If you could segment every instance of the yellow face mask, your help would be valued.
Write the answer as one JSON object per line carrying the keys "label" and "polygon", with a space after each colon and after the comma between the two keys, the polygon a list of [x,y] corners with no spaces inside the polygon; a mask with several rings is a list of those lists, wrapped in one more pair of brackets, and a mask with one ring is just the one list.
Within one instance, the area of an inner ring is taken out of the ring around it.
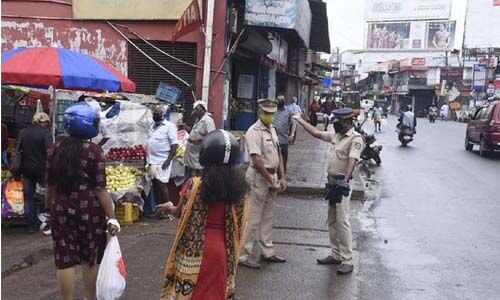
{"label": "yellow face mask", "polygon": [[273,123],[274,118],[274,114],[262,113],[261,113],[259,117],[261,121],[264,125],[269,126]]}

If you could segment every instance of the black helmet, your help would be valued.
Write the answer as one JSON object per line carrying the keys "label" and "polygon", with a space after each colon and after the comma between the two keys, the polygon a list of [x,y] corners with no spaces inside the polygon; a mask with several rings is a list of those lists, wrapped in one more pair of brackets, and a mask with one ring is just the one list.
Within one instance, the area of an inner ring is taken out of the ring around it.
{"label": "black helmet", "polygon": [[204,139],[201,145],[200,156],[200,164],[205,167],[213,165],[234,165],[238,157],[240,151],[238,141],[230,132],[221,129],[210,132]]}

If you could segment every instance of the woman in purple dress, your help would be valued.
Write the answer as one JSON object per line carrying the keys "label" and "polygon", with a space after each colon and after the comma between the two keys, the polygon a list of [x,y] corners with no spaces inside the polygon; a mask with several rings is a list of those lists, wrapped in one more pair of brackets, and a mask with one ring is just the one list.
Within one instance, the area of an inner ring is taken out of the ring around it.
{"label": "woman in purple dress", "polygon": [[65,300],[73,299],[73,290],[75,278],[75,265],[81,265],[83,274],[85,299],[94,299],[96,292],[96,282],[98,266],[103,256],[107,241],[106,228],[113,235],[118,233],[120,229],[119,224],[115,218],[112,201],[107,192],[104,157],[101,147],[89,140],[97,135],[99,119],[88,104],[82,102],[72,105],[65,111],[64,120],[64,126],[70,136],[58,142],[50,148],[48,152],[46,173],[47,181],[47,208],[50,208],[50,223],[54,247],[55,262],[57,269],[57,277],[61,298]]}

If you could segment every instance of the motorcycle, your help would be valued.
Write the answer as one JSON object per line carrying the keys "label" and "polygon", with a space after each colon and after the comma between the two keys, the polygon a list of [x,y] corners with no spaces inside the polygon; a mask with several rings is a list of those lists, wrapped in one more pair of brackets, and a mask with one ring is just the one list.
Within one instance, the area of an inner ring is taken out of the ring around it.
{"label": "motorcycle", "polygon": [[401,143],[403,147],[406,147],[412,140],[413,142],[414,130],[409,127],[405,126],[399,128],[398,138]]}
{"label": "motorcycle", "polygon": [[430,122],[431,123],[435,123],[435,122],[437,118],[437,112],[433,112],[431,111],[428,116],[428,118]]}
{"label": "motorcycle", "polygon": [[362,135],[365,142],[364,148],[361,154],[361,159],[365,162],[369,162],[373,159],[377,165],[381,164],[380,152],[382,151],[383,147],[382,145],[373,145],[376,140],[375,136],[372,134],[368,134],[362,129],[362,125],[366,122],[366,118],[360,125],[359,123],[355,126],[355,130]]}

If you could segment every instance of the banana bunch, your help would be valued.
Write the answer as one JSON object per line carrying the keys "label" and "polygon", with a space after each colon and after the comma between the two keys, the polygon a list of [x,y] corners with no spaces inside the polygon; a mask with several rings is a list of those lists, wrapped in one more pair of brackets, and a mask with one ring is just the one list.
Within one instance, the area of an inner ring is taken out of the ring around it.
{"label": "banana bunch", "polygon": [[176,153],[174,157],[174,159],[183,158],[185,154],[186,148],[184,145],[179,145],[176,151]]}

